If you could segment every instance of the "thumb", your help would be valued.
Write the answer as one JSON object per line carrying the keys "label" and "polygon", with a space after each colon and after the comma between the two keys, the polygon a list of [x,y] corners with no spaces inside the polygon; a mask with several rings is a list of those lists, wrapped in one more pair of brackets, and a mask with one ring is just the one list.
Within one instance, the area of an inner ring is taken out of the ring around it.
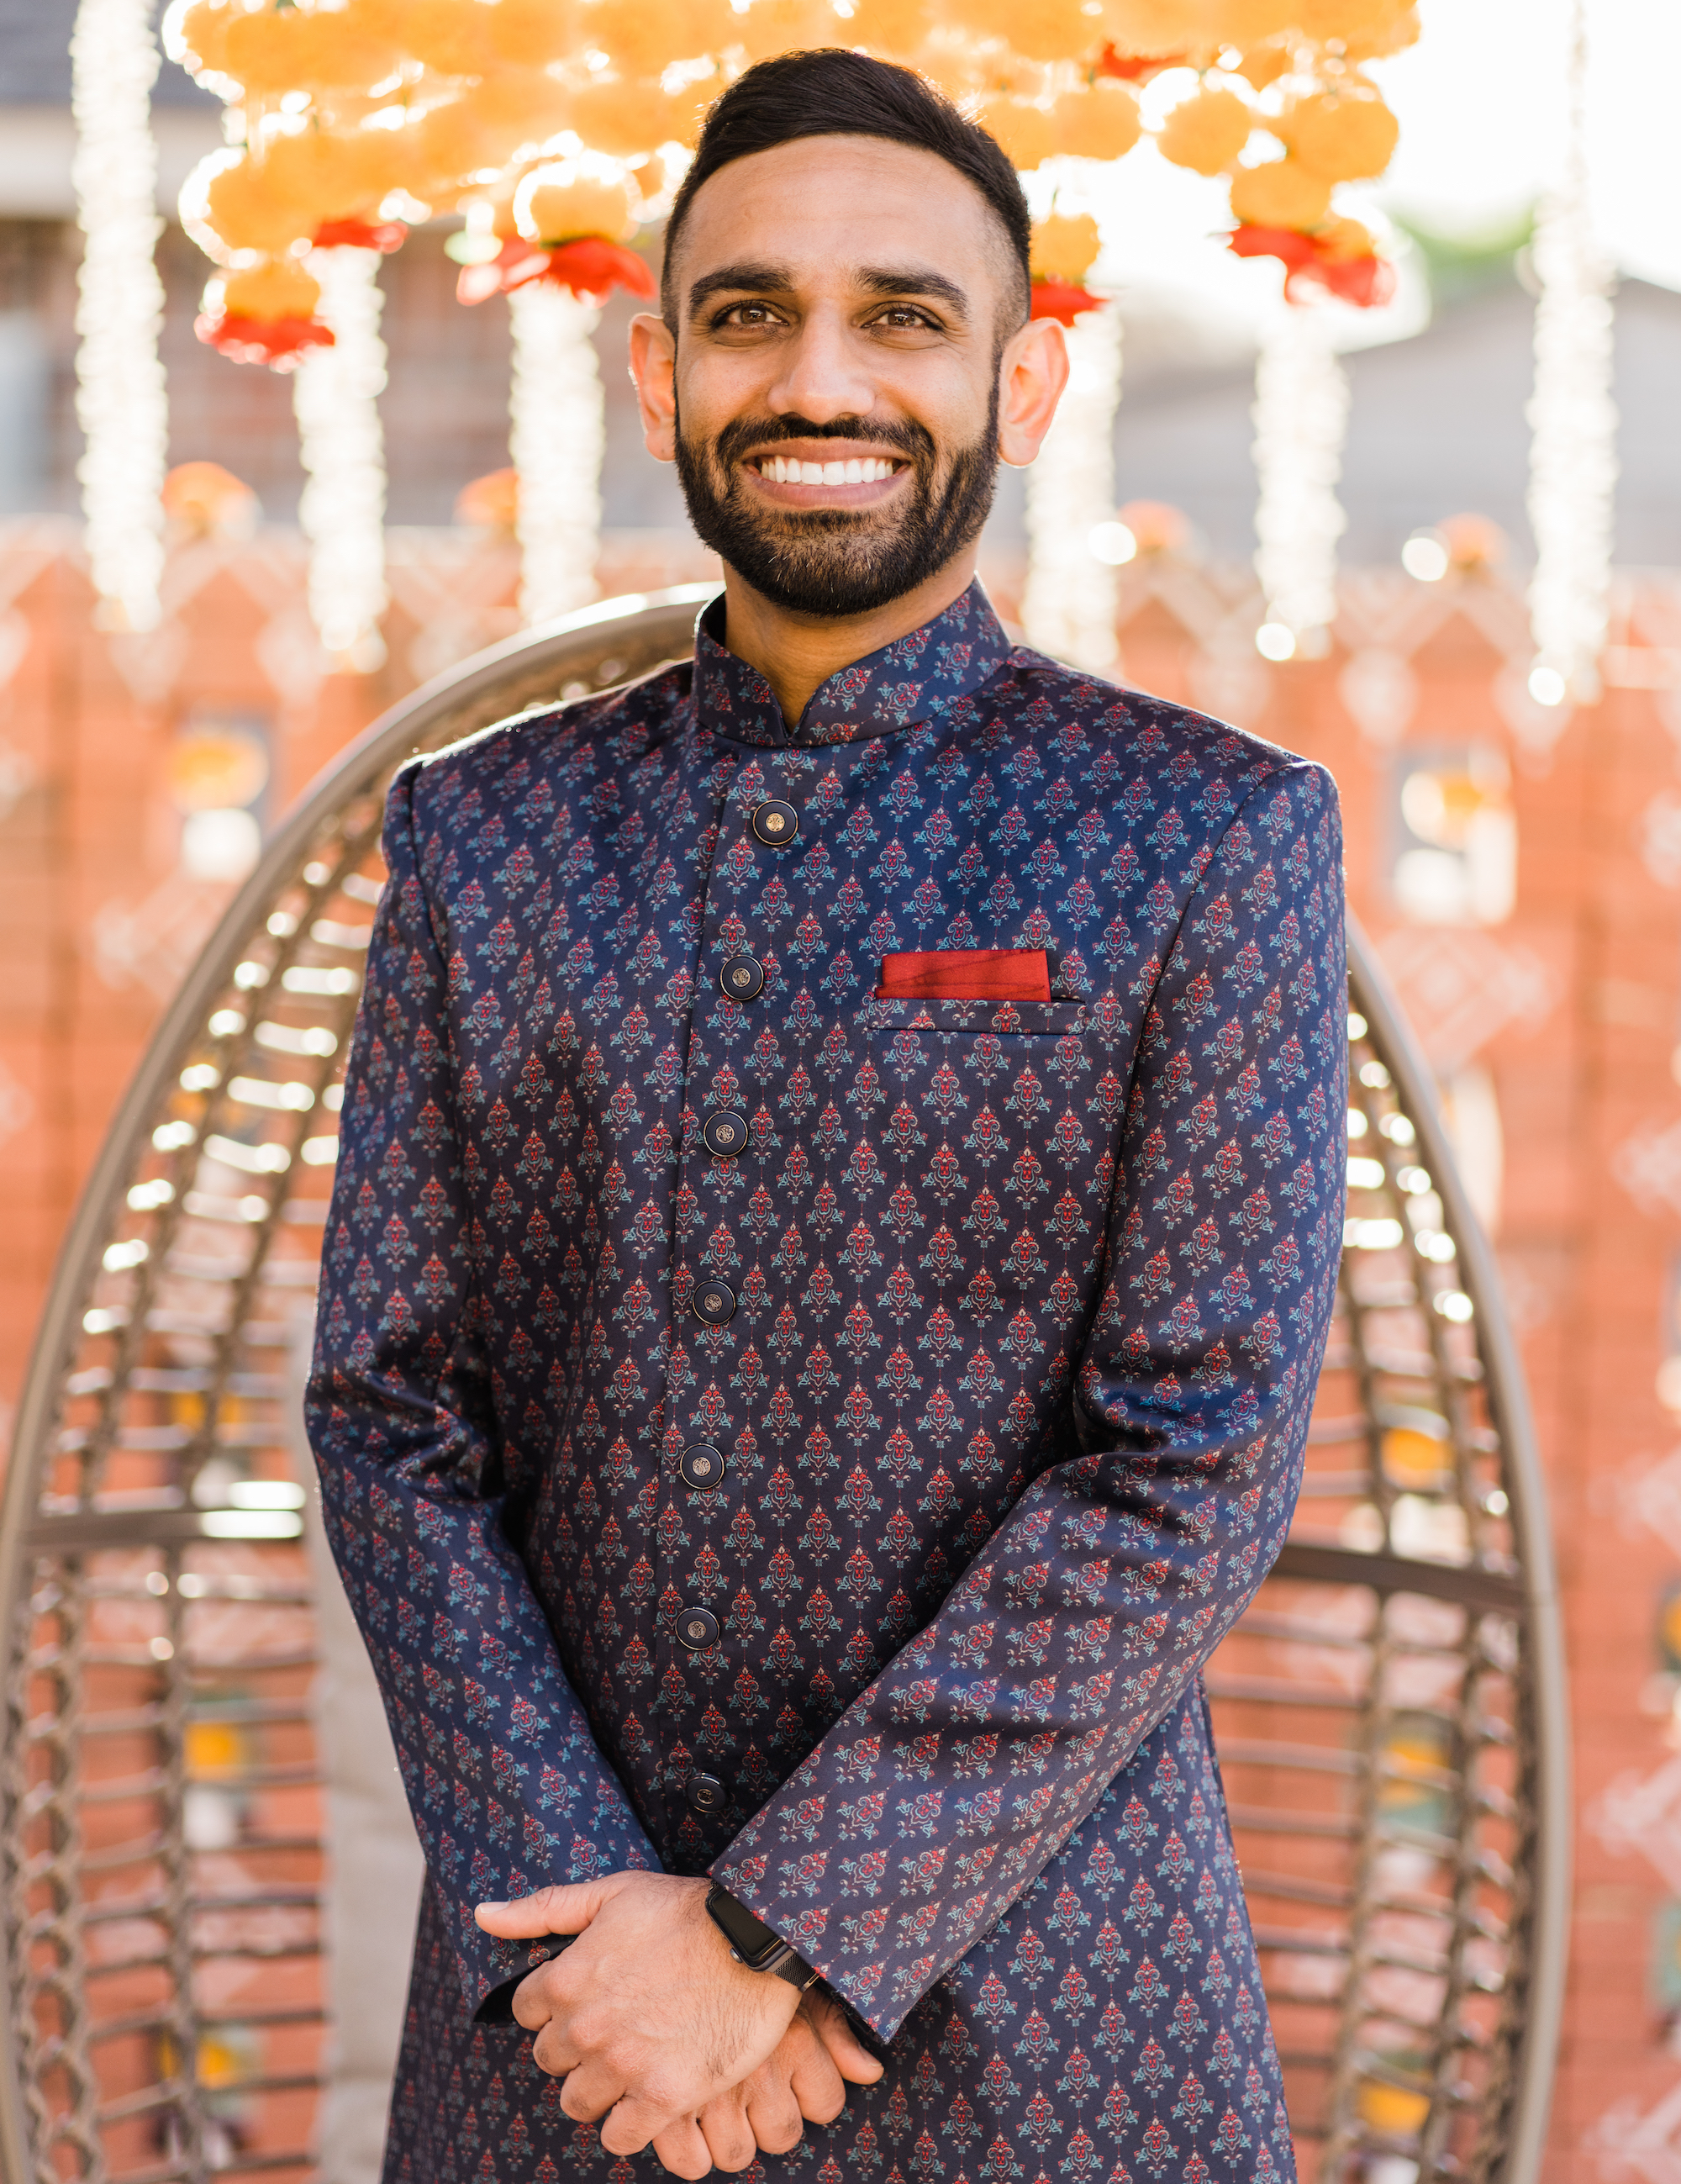
{"label": "thumb", "polygon": [[871,2085],[883,2076],[883,2065],[857,2038],[843,2008],[826,1997],[808,1994],[804,2002],[812,2025],[843,2078],[854,2084]]}
{"label": "thumb", "polygon": [[606,1879],[545,1886],[524,1897],[509,1902],[486,1902],[476,1906],[475,1916],[480,1929],[502,1939],[531,1938],[550,1933],[578,1934],[596,1917],[615,1891],[614,1876]]}

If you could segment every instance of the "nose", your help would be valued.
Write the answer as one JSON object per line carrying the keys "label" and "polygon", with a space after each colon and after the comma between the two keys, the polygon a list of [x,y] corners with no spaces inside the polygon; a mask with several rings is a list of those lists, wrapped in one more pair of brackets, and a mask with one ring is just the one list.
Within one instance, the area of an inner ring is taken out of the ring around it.
{"label": "nose", "polygon": [[820,309],[808,314],[793,342],[781,350],[781,368],[767,398],[774,414],[796,415],[820,425],[838,417],[866,417],[876,408],[877,387],[860,345],[843,312]]}

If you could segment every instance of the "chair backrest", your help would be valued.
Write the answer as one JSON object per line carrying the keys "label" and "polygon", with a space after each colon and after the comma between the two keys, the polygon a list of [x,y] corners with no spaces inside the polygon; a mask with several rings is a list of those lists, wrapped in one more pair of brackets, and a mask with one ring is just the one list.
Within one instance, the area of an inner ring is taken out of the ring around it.
{"label": "chair backrest", "polygon": [[[289,1450],[297,1385],[287,1368],[310,1314],[336,1139],[337,1095],[378,886],[381,795],[395,765],[520,710],[615,682],[689,649],[699,588],[616,600],[483,654],[406,699],[338,760],[280,828],[159,1028],[103,1150],[63,1250],[22,1402],[0,1531],[8,1734],[2,1821],[10,2003],[0,2029],[0,2165],[8,2183],[309,2172],[324,2049],[323,1796],[310,1710],[317,1618]],[[1490,1261],[1459,1187],[1422,1067],[1359,935],[1350,949],[1350,1203],[1339,1312],[1316,1407],[1301,1511],[1276,1572],[1211,1666],[1208,1685],[1305,2172],[1398,2184],[1453,2176],[1528,2184],[1538,2167],[1562,1980],[1567,1835],[1561,1672],[1545,1510],[1521,1380]]]}

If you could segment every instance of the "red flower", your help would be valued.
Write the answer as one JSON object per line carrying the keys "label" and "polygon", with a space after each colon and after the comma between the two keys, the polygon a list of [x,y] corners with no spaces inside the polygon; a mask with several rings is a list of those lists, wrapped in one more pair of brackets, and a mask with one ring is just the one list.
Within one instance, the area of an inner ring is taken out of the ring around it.
{"label": "red flower", "polygon": [[1349,257],[1338,256],[1320,239],[1299,231],[1245,225],[1238,228],[1228,239],[1228,248],[1238,256],[1274,255],[1286,266],[1285,293],[1294,300],[1300,300],[1299,282],[1315,282],[1361,309],[1380,306],[1392,299],[1395,286],[1395,272],[1390,262],[1372,253]]}
{"label": "red flower", "polygon": [[519,239],[505,243],[495,260],[464,268],[457,282],[458,300],[470,304],[537,280],[547,280],[589,300],[602,301],[616,287],[622,287],[633,295],[652,300],[659,292],[650,268],[637,254],[600,236],[587,236],[548,247]]}
{"label": "red flower", "polygon": [[197,337],[237,362],[262,364],[281,371],[293,370],[309,348],[336,345],[333,332],[320,320],[292,317],[268,320],[226,314],[214,315],[201,313],[193,324]]}
{"label": "red flower", "polygon": [[312,242],[316,248],[352,247],[375,249],[387,254],[397,251],[406,239],[407,226],[400,221],[370,222],[359,218],[351,217],[324,221],[314,232]]}
{"label": "red flower", "polygon": [[1030,315],[1033,318],[1055,318],[1066,326],[1071,326],[1080,314],[1101,308],[1105,299],[1057,277],[1047,276],[1033,281]]}
{"label": "red flower", "polygon": [[1156,75],[1172,68],[1185,65],[1188,56],[1182,54],[1148,57],[1120,55],[1113,42],[1105,45],[1094,66],[1095,75],[1129,81],[1146,81]]}

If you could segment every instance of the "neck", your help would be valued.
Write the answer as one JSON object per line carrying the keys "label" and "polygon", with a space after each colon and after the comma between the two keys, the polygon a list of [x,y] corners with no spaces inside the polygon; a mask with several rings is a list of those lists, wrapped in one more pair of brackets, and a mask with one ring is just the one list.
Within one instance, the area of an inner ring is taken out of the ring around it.
{"label": "neck", "polygon": [[732,569],[726,566],[726,649],[757,670],[771,686],[789,727],[796,726],[812,695],[832,675],[926,624],[954,603],[974,579],[977,550],[972,545],[913,589],[873,613],[840,618],[796,612],[773,604]]}

